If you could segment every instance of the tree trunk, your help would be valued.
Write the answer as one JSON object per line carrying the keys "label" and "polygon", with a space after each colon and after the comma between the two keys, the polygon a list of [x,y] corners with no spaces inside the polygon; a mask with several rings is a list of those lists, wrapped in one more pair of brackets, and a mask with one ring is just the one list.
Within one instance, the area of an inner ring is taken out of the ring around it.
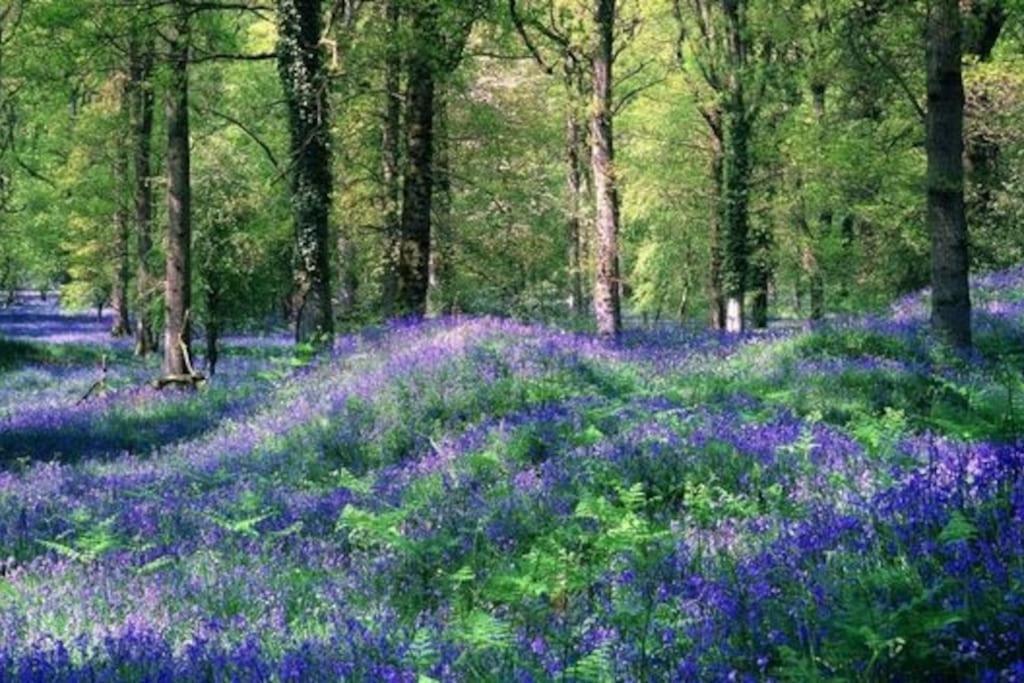
{"label": "tree trunk", "polygon": [[1006,0],[969,0],[967,10],[970,21],[969,30],[965,31],[964,42],[965,51],[978,57],[980,61],[985,62],[989,60],[1009,17],[1009,12]]}
{"label": "tree trunk", "polygon": [[215,376],[219,355],[220,319],[221,296],[218,289],[207,283],[206,302],[207,317],[205,329],[206,373],[211,377]]}
{"label": "tree trunk", "polygon": [[614,48],[615,0],[596,0],[595,28],[598,38],[596,50],[592,58],[592,74],[593,96],[591,127],[592,145],[591,160],[595,185],[596,227],[598,246],[594,306],[598,333],[604,336],[616,337],[622,328],[618,242],[619,222],[619,201],[615,166],[612,105]]}
{"label": "tree trunk", "polygon": [[425,315],[428,294],[434,182],[433,146],[436,88],[433,51],[436,47],[436,7],[430,2],[417,6],[413,14],[413,32],[415,48],[408,58],[408,89],[406,106],[407,152],[408,157],[404,182],[399,259],[399,301],[404,313]]}
{"label": "tree trunk", "polygon": [[149,313],[153,299],[154,277],[150,264],[152,241],[151,145],[152,141],[154,99],[150,80],[153,56],[151,44],[141,45],[139,40],[133,40],[131,45],[129,90],[131,102],[134,190],[134,222],[137,266],[136,279],[136,306],[135,355],[146,356],[156,347]]}
{"label": "tree trunk", "polygon": [[335,332],[331,296],[329,222],[332,184],[327,76],[320,45],[322,0],[278,0],[279,28],[278,63],[289,112],[290,145],[292,174],[292,203],[296,250],[293,320],[296,342],[309,340],[328,346]]}
{"label": "tree trunk", "polygon": [[453,239],[449,128],[447,94],[443,89],[437,93],[435,108],[435,132],[434,137],[435,173],[433,209],[434,214],[431,235],[431,243],[429,263],[427,313],[432,316],[451,311],[453,304],[451,300]]}
{"label": "tree trunk", "polygon": [[750,122],[742,79],[746,61],[746,48],[744,40],[744,9],[742,0],[723,0],[723,7],[726,16],[730,66],[725,112],[723,143],[723,223],[725,239],[723,283],[726,300],[726,330],[735,333],[744,330],[744,302],[747,286],[749,259],[749,191],[751,167],[750,148]]}
{"label": "tree trunk", "polygon": [[722,115],[719,108],[710,112],[708,120],[710,127],[712,194],[709,222],[709,267],[708,294],[710,310],[710,326],[716,330],[725,330],[725,300],[723,288],[723,272],[724,260],[722,230],[723,212],[723,194],[724,190],[723,177]]}
{"label": "tree trunk", "polygon": [[401,216],[400,140],[402,99],[401,86],[401,53],[397,44],[399,28],[400,12],[398,0],[388,0],[385,9],[389,42],[385,65],[384,85],[385,91],[384,116],[381,141],[382,211],[385,246],[384,269],[382,287],[382,309],[387,317],[396,311],[399,284],[398,275],[402,225]]}
{"label": "tree trunk", "polygon": [[566,113],[565,142],[566,188],[566,237],[568,245],[567,262],[569,281],[569,311],[577,315],[582,309],[584,301],[582,244],[583,234],[583,186],[581,148],[584,144],[582,127],[577,101],[578,89],[573,86],[578,78],[575,61],[567,57],[565,61],[564,72],[568,102]]}
{"label": "tree trunk", "polygon": [[804,269],[808,276],[808,290],[810,310],[808,318],[812,321],[820,321],[824,316],[824,283],[817,257],[810,245],[805,245],[802,259]]}
{"label": "tree trunk", "polygon": [[928,105],[926,133],[926,147],[928,160],[927,189],[928,219],[931,233],[932,291],[932,326],[939,337],[957,348],[969,348],[971,344],[971,306],[968,279],[968,234],[964,204],[963,126],[964,92],[962,76],[962,24],[958,0],[933,0],[928,19],[927,75]]}
{"label": "tree trunk", "polygon": [[165,106],[165,115],[167,130],[167,190],[168,224],[166,244],[164,351],[163,371],[165,375],[185,375],[190,373],[187,362],[191,327],[189,319],[191,303],[191,208],[189,111],[188,107],[189,27],[187,10],[181,5],[170,50],[171,72]]}
{"label": "tree trunk", "polygon": [[[114,283],[111,300],[114,311],[114,319],[111,331],[112,336],[121,337],[130,334],[131,329],[128,296],[130,277],[129,242],[130,238],[129,212],[125,202],[126,193],[125,188],[128,182],[128,153],[125,140],[119,135],[115,142],[116,147],[113,172],[115,188],[115,209],[113,218],[115,238],[115,272]],[[122,90],[122,112],[126,109],[126,93]]]}
{"label": "tree trunk", "polygon": [[765,223],[754,224],[753,232],[753,257],[751,267],[751,282],[753,294],[751,321],[754,328],[763,329],[768,327],[769,299],[773,270],[772,248],[773,238],[771,226],[765,217]]}
{"label": "tree trunk", "polygon": [[723,284],[726,300],[726,330],[734,333],[744,331],[744,302],[747,285],[749,258],[748,236],[749,232],[749,184],[750,170],[749,133],[741,90],[734,94],[732,104],[726,114],[724,163],[723,168],[723,217],[725,240],[723,271]]}

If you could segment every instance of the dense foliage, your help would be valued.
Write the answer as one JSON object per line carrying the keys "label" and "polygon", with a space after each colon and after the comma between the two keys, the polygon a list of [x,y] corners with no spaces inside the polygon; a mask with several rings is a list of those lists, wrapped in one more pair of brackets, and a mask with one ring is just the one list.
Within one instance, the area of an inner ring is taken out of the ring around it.
{"label": "dense foliage", "polygon": [[[506,3],[430,1],[420,23],[417,2],[259,3],[15,0],[0,22],[0,176],[0,284],[4,289],[60,283],[69,300],[89,307],[116,296],[116,274],[126,258],[131,279],[142,265],[161,276],[167,208],[162,196],[167,134],[164,102],[174,84],[168,40],[178,4],[188,13],[194,246],[192,321],[221,331],[294,316],[309,278],[330,285],[336,317],[350,326],[421,307],[422,287],[434,312],[508,313],[546,319],[587,312],[597,264],[589,82],[595,32],[588,9],[560,0],[517,0],[513,16]],[[743,62],[731,58],[718,35],[727,29],[716,1],[619,3],[615,9],[614,172],[621,208],[619,258],[626,315],[705,320],[717,288],[738,278],[731,261],[742,256],[745,286],[755,325],[763,321],[762,300],[773,317],[863,310],[929,284],[929,232],[925,210],[926,2],[897,3],[742,0]],[[1012,0],[972,0],[963,6],[967,212],[974,269],[1006,268],[1021,260],[1022,94],[1020,7]],[[152,251],[119,247],[117,212],[138,200],[131,188],[137,175],[153,187]],[[322,10],[322,60],[306,46],[301,68],[291,68],[291,23],[302,7]],[[117,161],[138,143],[136,93],[156,96],[149,168]],[[160,286],[140,281],[126,289],[131,314],[151,309],[157,331],[164,309],[153,298]],[[734,179],[729,120],[744,130],[743,178]],[[429,74],[432,119],[416,107],[414,68]],[[308,139],[329,150],[329,166],[313,170]],[[742,198],[748,216],[729,218],[730,197]],[[742,108],[735,110],[730,82],[742,87]],[[733,219],[744,221],[728,247],[727,233]]]}

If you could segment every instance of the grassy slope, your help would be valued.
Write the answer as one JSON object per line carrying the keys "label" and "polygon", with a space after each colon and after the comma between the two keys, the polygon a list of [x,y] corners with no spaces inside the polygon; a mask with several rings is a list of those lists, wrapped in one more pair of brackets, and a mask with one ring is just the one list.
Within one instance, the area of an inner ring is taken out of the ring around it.
{"label": "grassy slope", "polygon": [[[251,377],[259,405],[141,460],[118,458],[0,476],[0,556],[13,555],[16,568],[0,587],[1,670],[25,669],[30,656],[64,671],[116,666],[124,675],[198,677],[210,667],[259,679],[305,668],[305,677],[579,680],[762,677],[793,679],[1003,678],[1010,681],[1023,656],[1020,631],[1024,613],[1021,521],[1024,517],[1021,447],[1021,318],[1015,314],[979,322],[980,355],[960,360],[933,347],[915,322],[862,321],[770,340],[732,341],[699,335],[640,336],[617,348],[539,328],[492,321],[448,322],[347,341],[336,359],[314,367]],[[87,638],[66,663],[35,640],[48,633],[69,643],[86,630],[113,636],[107,644]],[[1017,301],[1024,282],[1011,278],[980,289],[981,301]]]}

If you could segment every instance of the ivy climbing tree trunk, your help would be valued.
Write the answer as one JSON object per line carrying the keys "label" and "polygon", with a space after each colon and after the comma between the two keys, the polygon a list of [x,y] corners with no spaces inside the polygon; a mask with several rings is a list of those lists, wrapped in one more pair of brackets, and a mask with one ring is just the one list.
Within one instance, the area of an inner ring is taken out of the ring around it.
{"label": "ivy climbing tree trunk", "polygon": [[133,161],[134,224],[136,247],[136,306],[135,355],[146,356],[155,348],[150,308],[153,301],[155,277],[150,264],[152,245],[152,221],[151,152],[154,110],[154,100],[151,79],[153,60],[153,45],[133,37],[130,49],[130,62],[128,87],[131,106]]}
{"label": "ivy climbing tree trunk", "polygon": [[598,333],[604,336],[618,336],[622,327],[621,310],[618,237],[619,229],[619,201],[615,166],[612,99],[613,89],[614,34],[616,10],[615,0],[596,0],[595,17],[596,46],[592,59],[592,80],[593,96],[591,126],[592,148],[591,160],[595,187],[596,228],[598,247],[594,296],[594,308]]}
{"label": "ivy climbing tree trunk", "polygon": [[750,120],[742,77],[746,64],[746,49],[744,33],[745,6],[743,0],[722,0],[727,29],[729,62],[728,92],[724,109],[723,162],[723,223],[725,238],[723,280],[726,302],[726,331],[741,333],[744,329],[744,301],[746,292],[749,262],[749,196],[751,167],[750,148]]}
{"label": "ivy climbing tree trunk", "polygon": [[934,331],[955,348],[971,347],[971,305],[968,281],[968,231],[964,207],[963,118],[965,96],[962,75],[962,20],[958,0],[932,0],[929,10],[927,38],[927,86],[928,102],[926,127],[928,220],[931,234],[932,297],[931,304],[931,320]]}
{"label": "ivy climbing tree trunk", "polygon": [[167,131],[167,193],[168,227],[166,237],[164,352],[163,371],[166,376],[191,375],[188,358],[191,335],[190,311],[191,305],[191,186],[189,112],[189,18],[187,6],[180,3],[170,46],[170,75],[165,107],[165,116]]}
{"label": "ivy climbing tree trunk", "polygon": [[742,90],[734,94],[734,100],[726,114],[724,163],[723,168],[723,224],[725,236],[723,267],[723,285],[726,302],[726,330],[730,332],[742,332],[744,328],[744,302],[747,286],[749,255],[748,235],[749,231],[749,210],[748,203],[750,170],[749,131],[743,108]]}
{"label": "ivy climbing tree trunk", "polygon": [[296,341],[312,341],[319,344],[330,344],[334,331],[333,309],[331,301],[329,219],[331,204],[331,149],[327,75],[320,44],[322,29],[322,0],[277,0],[279,29],[278,64],[289,113],[292,206],[295,234],[295,268],[292,313]]}

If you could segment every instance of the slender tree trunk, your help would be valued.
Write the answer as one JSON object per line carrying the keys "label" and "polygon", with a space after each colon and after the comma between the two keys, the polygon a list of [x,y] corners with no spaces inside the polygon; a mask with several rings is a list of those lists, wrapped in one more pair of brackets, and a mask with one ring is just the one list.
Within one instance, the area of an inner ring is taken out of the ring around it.
{"label": "slender tree trunk", "polygon": [[584,141],[584,134],[578,104],[576,99],[579,88],[574,87],[578,78],[576,62],[567,56],[564,66],[564,75],[568,103],[566,111],[565,141],[566,195],[566,237],[568,245],[567,262],[569,281],[569,308],[571,313],[578,314],[582,309],[584,301],[583,272],[583,178],[581,151]]}
{"label": "slender tree trunk", "polygon": [[[114,319],[111,331],[112,336],[121,337],[130,334],[131,328],[128,296],[130,281],[129,243],[130,239],[130,221],[128,208],[125,204],[126,188],[128,181],[128,152],[126,148],[126,140],[119,136],[116,141],[114,165],[115,201],[116,205],[113,218],[115,238],[115,252],[116,258],[114,284],[112,295],[112,306],[114,310]],[[121,92],[123,112],[127,108],[126,93]]]}
{"label": "slender tree trunk", "polygon": [[433,218],[429,264],[427,312],[433,316],[452,310],[451,289],[453,243],[451,168],[447,94],[443,89],[438,91],[436,98],[435,115],[434,154],[435,158]]}
{"label": "slender tree trunk", "polygon": [[187,357],[191,334],[190,312],[191,304],[191,217],[190,150],[188,80],[189,58],[189,21],[186,7],[181,4],[170,49],[171,74],[165,105],[165,115],[167,131],[167,183],[168,228],[166,238],[164,353],[163,371],[167,375],[183,375],[189,373]]}
{"label": "slender tree trunk", "polygon": [[141,356],[148,355],[156,346],[149,312],[152,303],[155,278],[151,269],[152,231],[151,151],[154,109],[154,98],[150,79],[153,59],[152,44],[141,45],[139,40],[133,40],[131,44],[129,89],[131,101],[134,197],[134,222],[137,267],[136,278],[136,304],[135,353]]}
{"label": "slender tree trunk", "polygon": [[593,103],[591,125],[592,147],[591,160],[595,186],[596,228],[598,243],[596,278],[594,293],[594,307],[598,333],[604,336],[617,336],[622,328],[621,315],[618,234],[619,230],[619,201],[615,166],[612,105],[614,48],[615,0],[596,0],[595,28],[598,38],[596,50],[592,58]]}
{"label": "slender tree trunk", "polygon": [[382,208],[385,248],[385,258],[382,288],[382,308],[386,316],[393,315],[396,309],[399,284],[398,277],[402,222],[401,217],[401,181],[400,170],[401,158],[400,145],[402,100],[401,85],[401,74],[402,64],[401,53],[397,44],[399,28],[400,12],[398,0],[388,0],[385,7],[385,19],[388,25],[389,44],[385,64],[384,86],[385,90],[384,113],[381,142],[381,168],[383,189]]}
{"label": "slender tree trunk", "polygon": [[[823,319],[825,312],[825,288],[824,275],[820,259],[817,254],[812,253],[805,263],[812,270],[808,271],[810,303],[810,320],[815,321]],[[818,128],[818,137],[820,144],[824,144],[828,134],[826,116],[826,103],[827,85],[817,82],[812,84],[812,100],[815,117]],[[833,216],[832,209],[826,206],[819,214],[819,229],[814,243],[821,243],[831,231]],[[815,246],[811,245],[809,249],[813,250]]]}
{"label": "slender tree trunk", "polygon": [[723,274],[724,260],[722,228],[723,216],[723,194],[724,190],[723,175],[724,160],[722,138],[722,115],[720,109],[710,111],[709,118],[710,127],[712,195],[709,222],[709,267],[708,294],[710,310],[710,326],[716,330],[724,330],[726,321],[725,300],[723,288]]}
{"label": "slender tree trunk", "polygon": [[969,348],[971,344],[971,305],[968,278],[968,233],[964,204],[963,126],[964,92],[962,73],[962,22],[958,0],[932,0],[928,19],[927,79],[928,101],[926,145],[928,160],[927,187],[927,204],[932,243],[932,326],[939,336],[956,348]]}
{"label": "slender tree trunk", "polygon": [[220,318],[221,296],[217,287],[211,286],[208,282],[206,293],[206,301],[207,317],[205,328],[206,372],[211,377],[216,374],[216,368],[219,358]]}
{"label": "slender tree trunk", "polygon": [[335,332],[331,297],[329,221],[332,183],[327,78],[320,43],[322,28],[322,0],[278,0],[279,28],[279,69],[288,107],[291,144],[292,186],[292,203],[296,240],[295,287],[293,307],[295,341],[311,340],[328,346]]}
{"label": "slender tree trunk", "polygon": [[408,59],[408,89],[406,106],[407,160],[403,194],[401,241],[399,257],[399,298],[404,312],[419,315],[425,315],[428,294],[434,184],[434,122],[436,91],[433,50],[436,46],[436,7],[433,2],[424,2],[413,11],[413,33],[416,46]]}

